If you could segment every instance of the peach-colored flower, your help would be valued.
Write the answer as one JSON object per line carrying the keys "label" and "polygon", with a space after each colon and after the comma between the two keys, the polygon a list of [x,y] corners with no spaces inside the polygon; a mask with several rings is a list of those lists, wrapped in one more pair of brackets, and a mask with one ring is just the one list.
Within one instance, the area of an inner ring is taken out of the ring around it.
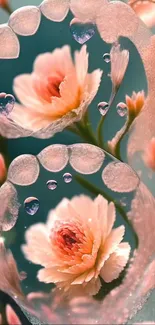
{"label": "peach-colored flower", "polygon": [[110,52],[111,68],[111,72],[110,74],[114,89],[118,89],[122,82],[128,65],[129,59],[129,51],[127,50],[121,50],[120,48],[120,44],[117,43],[113,45],[111,50]]}
{"label": "peach-colored flower", "polygon": [[26,232],[26,243],[22,249],[27,259],[36,264],[40,264],[44,267],[38,273],[38,279],[43,282],[48,283],[54,283],[65,292],[69,290],[77,293],[78,288],[81,294],[95,295],[99,291],[101,284],[99,276],[103,278],[105,282],[110,282],[118,277],[120,273],[124,268],[128,260],[130,251],[130,247],[128,243],[121,243],[125,230],[124,225],[112,230],[113,225],[116,217],[115,211],[115,207],[113,203],[109,203],[100,194],[94,201],[86,195],[74,196],[71,200],[65,198],[60,202],[56,208],[49,213],[47,224],[37,224],[30,227]]}
{"label": "peach-colored flower", "polygon": [[[65,46],[60,49],[56,49],[53,53],[45,53],[38,56],[34,62],[33,71],[31,74],[24,74],[16,77],[14,81],[14,91],[21,104],[16,103],[13,110],[9,116],[10,123],[16,123],[12,127],[12,129],[16,127],[21,136],[26,135],[29,133],[33,136],[44,138],[50,137],[56,133],[61,131],[68,126],[73,123],[80,120],[86,111],[88,106],[96,95],[101,79],[102,71],[98,69],[90,74],[88,72],[88,54],[84,45],[79,52],[75,51],[75,65],[72,60],[69,46]],[[8,137],[8,131],[6,130],[6,134]]]}
{"label": "peach-colored flower", "polygon": [[130,0],[128,3],[135,12],[146,25],[151,28],[151,27],[155,26],[155,5],[154,1],[148,0],[149,1],[141,0]]}
{"label": "peach-colored flower", "polygon": [[144,155],[143,153],[143,158],[146,165],[147,166],[153,170],[154,172],[155,170],[155,138],[152,138],[149,143],[145,150]]}
{"label": "peach-colored flower", "polygon": [[2,154],[0,154],[0,184],[1,184],[5,181],[7,174],[7,170],[4,159]]}
{"label": "peach-colored flower", "polygon": [[130,98],[127,94],[126,97],[126,104],[128,108],[129,114],[130,114],[134,117],[135,117],[139,114],[141,110],[144,105],[145,99],[145,95],[144,91],[139,91],[138,93],[134,92],[133,92],[131,97]]}

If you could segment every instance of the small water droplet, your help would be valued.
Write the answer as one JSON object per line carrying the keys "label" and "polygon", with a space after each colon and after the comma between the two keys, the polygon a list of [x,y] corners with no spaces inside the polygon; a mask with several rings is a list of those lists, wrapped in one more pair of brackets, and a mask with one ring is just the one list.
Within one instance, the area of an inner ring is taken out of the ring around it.
{"label": "small water droplet", "polygon": [[125,207],[127,204],[127,198],[125,197],[123,197],[120,201],[121,206]]}
{"label": "small water droplet", "polygon": [[89,217],[88,222],[91,222],[93,220],[90,218]]}
{"label": "small water droplet", "polygon": [[70,183],[72,180],[72,175],[69,173],[65,173],[63,176],[64,182],[66,183]]}
{"label": "small water droplet", "polygon": [[110,53],[105,53],[103,56],[104,61],[107,63],[111,62],[110,61]]}
{"label": "small water droplet", "polygon": [[79,19],[75,18],[70,22],[70,30],[72,35],[75,40],[76,41],[80,44],[84,44],[85,43],[93,37],[95,33],[95,25],[90,23],[84,23],[86,24],[81,23]]}
{"label": "small water droplet", "polygon": [[124,117],[126,115],[127,115],[128,110],[126,104],[122,102],[121,102],[119,103],[118,103],[116,108],[117,110],[117,114],[118,112],[119,116]]}
{"label": "small water droplet", "polygon": [[98,109],[100,113],[102,116],[106,115],[109,109],[109,104],[106,102],[100,102],[98,105]]}
{"label": "small water droplet", "polygon": [[10,113],[11,113],[11,112],[13,108],[15,103],[15,99],[13,95],[4,93],[3,91],[1,94],[0,92],[0,114],[2,114],[6,116]]}
{"label": "small water droplet", "polygon": [[31,215],[35,215],[37,212],[39,208],[39,200],[35,197],[31,197],[27,198],[24,202],[24,206],[25,210],[27,213],[27,214]]}
{"label": "small water droplet", "polygon": [[49,180],[49,182],[48,180],[46,184],[49,190],[55,190],[57,187],[57,181],[55,180]]}
{"label": "small water droplet", "polygon": [[25,271],[21,271],[19,275],[20,275],[20,280],[22,281],[26,279],[27,277],[27,273]]}

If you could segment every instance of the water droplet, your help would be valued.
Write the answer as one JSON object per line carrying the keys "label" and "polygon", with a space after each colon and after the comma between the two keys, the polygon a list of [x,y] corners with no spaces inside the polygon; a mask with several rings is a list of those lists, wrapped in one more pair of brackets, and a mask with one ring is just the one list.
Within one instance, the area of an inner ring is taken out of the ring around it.
{"label": "water droplet", "polygon": [[93,220],[90,218],[89,217],[88,222],[91,222]]}
{"label": "water droplet", "polygon": [[27,273],[25,271],[21,271],[19,275],[20,275],[20,280],[22,281],[26,279],[27,277]]}
{"label": "water droplet", "polygon": [[100,113],[102,116],[106,115],[109,109],[109,104],[106,102],[100,102],[98,105],[98,109]]}
{"label": "water droplet", "polygon": [[55,180],[49,180],[49,182],[48,180],[46,184],[49,190],[55,190],[57,187],[57,181]]}
{"label": "water droplet", "polygon": [[3,91],[1,94],[0,92],[0,114],[2,114],[6,116],[10,113],[11,113],[11,112],[13,108],[15,103],[15,99],[13,95],[4,93]]}
{"label": "water droplet", "polygon": [[76,41],[80,44],[84,44],[85,43],[93,37],[95,33],[95,25],[90,23],[86,23],[84,24],[80,22],[81,21],[76,18],[74,18],[70,23],[70,30],[72,35],[75,40]]}
{"label": "water droplet", "polygon": [[125,207],[127,204],[127,198],[125,197],[123,197],[120,201],[121,206]]}
{"label": "water droplet", "polygon": [[110,53],[105,53],[103,56],[104,61],[107,63],[111,62],[110,61]]}
{"label": "water droplet", "polygon": [[35,215],[37,212],[39,208],[39,200],[35,197],[31,197],[27,198],[24,202],[24,206],[25,210],[27,213],[27,214],[31,215]]}
{"label": "water droplet", "polygon": [[126,104],[122,102],[118,103],[120,104],[117,104],[116,110],[117,108],[117,114],[118,112],[119,116],[123,117],[127,114],[128,110]]}
{"label": "water droplet", "polygon": [[66,183],[70,183],[72,180],[72,175],[69,173],[65,173],[63,176],[64,182]]}

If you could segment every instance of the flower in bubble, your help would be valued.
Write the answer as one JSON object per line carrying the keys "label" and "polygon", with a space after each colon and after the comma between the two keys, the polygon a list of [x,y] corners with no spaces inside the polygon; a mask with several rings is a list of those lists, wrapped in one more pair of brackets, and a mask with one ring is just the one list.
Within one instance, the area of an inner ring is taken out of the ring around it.
{"label": "flower in bubble", "polygon": [[[31,74],[25,74],[17,76],[14,80],[14,91],[21,104],[16,103],[13,110],[10,114],[6,127],[2,130],[3,135],[10,137],[11,131],[15,133],[14,137],[30,135],[42,138],[47,138],[52,136],[57,132],[59,132],[75,122],[80,120],[85,113],[89,105],[95,96],[98,90],[102,74],[101,70],[96,70],[89,74],[88,71],[88,55],[86,46],[83,46],[80,51],[75,51],[75,63],[73,63],[69,46],[65,46],[60,49],[56,49],[51,53],[45,53],[38,56],[34,62],[33,71]],[[5,121],[2,121],[4,126]]]}
{"label": "flower in bubble", "polygon": [[127,50],[121,50],[120,46],[121,45],[117,43],[113,45],[112,48],[110,52],[111,68],[111,72],[110,74],[114,89],[118,89],[120,86],[122,82],[129,62],[129,51]]}
{"label": "flower in bubble", "polygon": [[109,203],[105,198],[100,195],[94,200],[84,195],[74,197],[70,200],[64,198],[55,209],[51,211],[46,224],[40,223],[32,226],[25,232],[26,243],[22,248],[25,255],[28,260],[36,264],[40,264],[44,267],[39,271],[37,276],[39,281],[47,283],[55,283],[58,288],[61,288],[62,292],[67,292],[93,295],[97,294],[101,286],[100,276],[107,283],[112,281],[117,278],[126,265],[129,257],[130,249],[130,245],[125,242],[121,243],[126,228],[122,226],[112,230],[116,217],[116,213],[114,203]]}

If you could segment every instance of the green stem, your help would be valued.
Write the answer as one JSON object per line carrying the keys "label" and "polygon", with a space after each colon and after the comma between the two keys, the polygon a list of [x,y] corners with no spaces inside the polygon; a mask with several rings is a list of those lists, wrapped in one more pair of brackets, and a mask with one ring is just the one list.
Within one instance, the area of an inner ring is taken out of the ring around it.
{"label": "green stem", "polygon": [[[101,189],[100,189],[88,181],[84,178],[79,175],[74,175],[75,180],[83,187],[96,196],[100,194],[109,202],[113,202],[114,201],[112,197]],[[117,209],[127,224],[131,227],[135,237],[135,243],[137,248],[138,246],[138,237],[134,230],[132,225],[130,221],[128,219],[126,213],[123,208],[118,202],[114,202]]]}
{"label": "green stem", "polygon": [[[98,144],[99,146],[100,147],[104,149],[105,149],[104,140],[102,132],[103,126],[106,116],[105,114],[104,116],[102,116],[99,122],[97,129]],[[111,95],[109,101],[109,109],[110,109],[112,105],[117,94],[119,88],[117,89],[113,87],[112,90]]]}
{"label": "green stem", "polygon": [[90,124],[83,125],[83,123],[82,122],[78,122],[77,121],[76,126],[79,132],[79,135],[86,141],[91,144],[98,146],[97,140],[96,139],[91,128],[90,129]]}
{"label": "green stem", "polygon": [[121,142],[125,135],[125,133],[126,135],[132,123],[135,118],[135,116],[128,116],[128,118],[126,122],[126,124],[122,133],[120,136],[115,148],[115,157],[120,160],[122,161],[121,154]]}
{"label": "green stem", "polygon": [[12,13],[12,11],[9,4],[10,3],[6,3],[4,7],[4,8],[8,13],[10,16]]}

